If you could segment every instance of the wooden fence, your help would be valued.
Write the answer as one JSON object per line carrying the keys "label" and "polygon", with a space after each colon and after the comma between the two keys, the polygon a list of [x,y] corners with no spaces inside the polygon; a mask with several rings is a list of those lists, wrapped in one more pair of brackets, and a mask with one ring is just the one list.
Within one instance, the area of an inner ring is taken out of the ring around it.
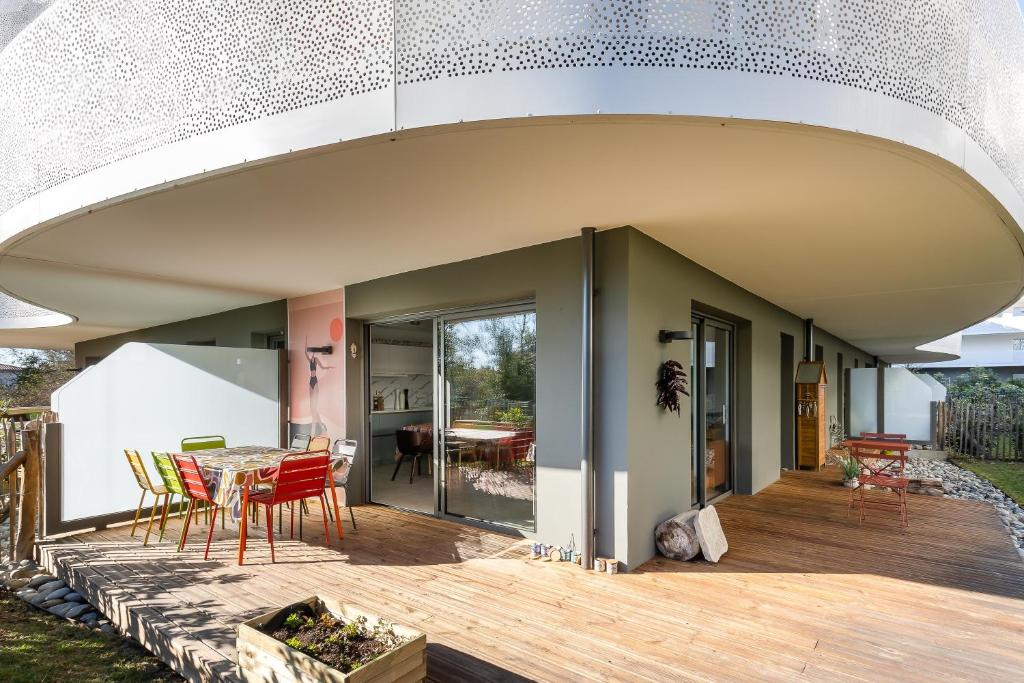
{"label": "wooden fence", "polygon": [[36,410],[30,413],[26,409],[25,413],[0,415],[0,513],[0,521],[9,527],[9,545],[3,551],[8,559],[18,561],[32,557],[38,527],[41,486],[42,451],[42,435],[44,424],[52,420],[52,414]]}
{"label": "wooden fence", "polygon": [[993,403],[949,402],[937,405],[936,423],[940,443],[944,443],[947,451],[960,455],[985,459],[1011,461],[1024,461],[1024,405]]}

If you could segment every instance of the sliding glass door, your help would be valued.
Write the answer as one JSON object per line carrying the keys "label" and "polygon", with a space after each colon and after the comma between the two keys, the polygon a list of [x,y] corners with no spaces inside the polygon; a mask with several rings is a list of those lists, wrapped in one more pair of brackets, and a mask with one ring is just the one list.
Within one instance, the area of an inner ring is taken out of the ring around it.
{"label": "sliding glass door", "polygon": [[692,468],[691,504],[703,506],[733,489],[733,439],[732,412],[734,368],[733,363],[733,327],[727,323],[701,316],[694,316],[692,323],[694,340],[691,360],[694,380],[692,405],[693,449],[691,454]]}
{"label": "sliding glass door", "polygon": [[438,325],[441,357],[439,380],[438,414],[442,468],[441,511],[447,515],[532,530],[535,524],[535,478],[536,456],[535,427],[536,388],[536,315],[533,310],[521,309],[440,318]]}

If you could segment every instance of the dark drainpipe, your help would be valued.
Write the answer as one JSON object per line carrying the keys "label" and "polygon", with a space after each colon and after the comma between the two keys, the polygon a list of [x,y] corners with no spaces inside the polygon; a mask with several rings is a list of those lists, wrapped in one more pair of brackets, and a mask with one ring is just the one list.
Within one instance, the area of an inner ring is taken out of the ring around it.
{"label": "dark drainpipe", "polygon": [[594,259],[594,246],[595,228],[582,228],[582,322],[581,337],[582,341],[581,388],[581,470],[582,494],[581,567],[589,570],[593,567],[594,520],[595,499],[594,492],[594,451],[593,434],[594,430],[593,339]]}
{"label": "dark drainpipe", "polygon": [[805,343],[804,356],[804,361],[811,361],[815,360],[814,355],[814,322],[812,318],[804,319],[804,339]]}

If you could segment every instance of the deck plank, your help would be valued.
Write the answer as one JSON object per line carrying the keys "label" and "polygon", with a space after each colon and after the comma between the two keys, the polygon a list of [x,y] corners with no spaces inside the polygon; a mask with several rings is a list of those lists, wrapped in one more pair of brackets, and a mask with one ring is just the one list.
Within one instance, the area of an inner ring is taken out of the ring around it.
{"label": "deck plank", "polygon": [[849,680],[1020,679],[1024,674],[1024,566],[989,504],[919,496],[910,498],[911,527],[903,531],[892,516],[876,511],[861,526],[846,514],[847,495],[832,473],[789,473],[756,496],[733,496],[717,507],[731,548],[719,565],[656,559],[631,572],[613,577],[587,573],[573,566],[525,560],[527,541],[485,530],[375,506],[357,507],[358,532],[345,523],[345,540],[324,547],[318,506],[304,522],[304,540],[278,538],[277,564],[270,564],[264,526],[251,527],[246,566],[236,565],[237,529],[215,529],[210,561],[201,558],[206,526],[195,527],[185,552],[174,552],[179,520],[172,520],[166,541],[143,547],[123,526],[41,542],[43,561],[104,609],[111,618],[192,680],[236,680],[234,630],[239,621],[318,592],[349,601],[428,633],[428,672],[431,680]]}

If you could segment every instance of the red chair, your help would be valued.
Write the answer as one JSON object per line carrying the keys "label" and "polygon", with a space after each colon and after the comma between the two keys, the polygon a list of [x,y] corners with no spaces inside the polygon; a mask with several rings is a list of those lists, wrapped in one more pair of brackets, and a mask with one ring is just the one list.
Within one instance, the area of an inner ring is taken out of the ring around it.
{"label": "red chair", "polygon": [[213,510],[213,516],[210,522],[204,558],[208,559],[213,530],[215,525],[218,508],[213,498],[201,469],[192,455],[182,454],[176,454],[174,458],[182,483],[190,499],[178,548],[179,552],[183,549],[193,514],[196,510],[197,501],[206,501]]}
{"label": "red chair", "polygon": [[[249,501],[266,506],[267,534],[271,549],[272,562],[276,561],[274,548],[272,520],[273,507],[280,504],[297,502],[307,498],[319,498],[324,510],[323,519],[325,534],[325,543],[329,545],[330,540],[324,484],[330,472],[330,456],[325,450],[314,453],[298,453],[287,456],[281,461],[272,491],[250,495]],[[246,542],[244,528],[241,543],[243,555]]]}

